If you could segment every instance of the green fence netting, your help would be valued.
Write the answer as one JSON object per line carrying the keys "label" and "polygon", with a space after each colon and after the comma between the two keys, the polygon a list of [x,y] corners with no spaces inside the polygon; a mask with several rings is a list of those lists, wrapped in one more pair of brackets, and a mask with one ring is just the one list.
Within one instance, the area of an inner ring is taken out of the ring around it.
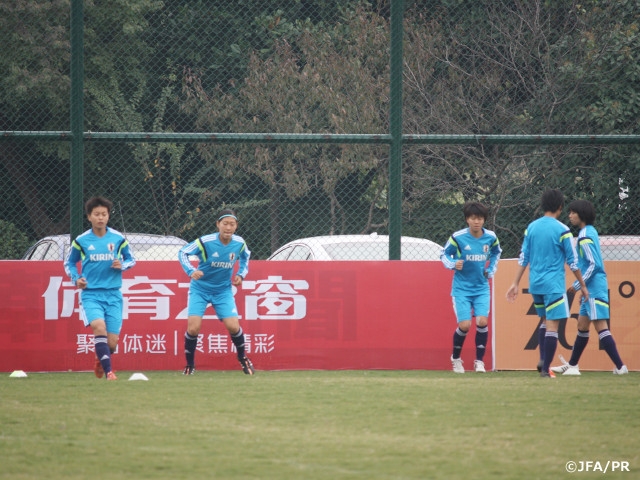
{"label": "green fence netting", "polygon": [[[390,209],[391,7],[391,1],[297,0],[262,2],[251,0],[136,0],[83,3],[83,162],[81,186],[71,183],[71,11],[78,2],[5,0],[0,5],[0,166],[0,259],[21,258],[29,246],[46,236],[70,234],[74,188],[83,199],[99,193],[116,202],[110,225],[121,231],[176,237],[188,241],[215,230],[216,211],[227,205],[238,210],[240,231],[257,259],[265,259],[288,241],[322,235],[389,234],[390,223],[399,222],[402,235],[429,239],[442,245],[453,231],[463,227],[462,204],[472,199],[486,203],[492,211],[486,226],[497,232],[507,258],[517,256],[525,225],[539,215],[539,197],[546,188],[560,188],[568,199],[590,199],[597,207],[596,227],[612,246],[612,259],[640,260],[640,84],[640,1],[438,1],[432,0],[395,2],[403,10],[401,219]],[[280,135],[346,135],[361,141],[221,141],[225,134]],[[203,134],[192,142],[178,135]]]}

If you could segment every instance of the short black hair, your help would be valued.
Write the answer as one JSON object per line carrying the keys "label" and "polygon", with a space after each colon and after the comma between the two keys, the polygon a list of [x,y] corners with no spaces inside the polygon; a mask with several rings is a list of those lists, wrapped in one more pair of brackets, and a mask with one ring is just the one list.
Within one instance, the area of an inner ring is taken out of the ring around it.
{"label": "short black hair", "polygon": [[106,198],[101,196],[94,196],[89,199],[85,204],[85,212],[89,216],[96,207],[106,207],[108,211],[109,215],[110,215],[113,208],[113,202]]}
{"label": "short black hair", "polygon": [[593,225],[596,217],[595,207],[590,201],[578,199],[571,202],[568,206],[568,210],[577,214],[582,222],[583,222],[587,225]]}
{"label": "short black hair", "polygon": [[233,217],[237,220],[237,216],[235,211],[234,210],[229,208],[224,208],[226,209],[222,209],[218,214],[218,217],[217,222],[218,222],[224,217],[232,216]]}
{"label": "short black hair", "polygon": [[556,189],[548,189],[543,193],[541,201],[541,206],[544,212],[555,212],[564,206],[564,195],[560,190]]}
{"label": "short black hair", "polygon": [[467,202],[463,207],[463,212],[466,219],[474,215],[482,217],[486,220],[488,217],[489,211],[486,206],[479,202]]}

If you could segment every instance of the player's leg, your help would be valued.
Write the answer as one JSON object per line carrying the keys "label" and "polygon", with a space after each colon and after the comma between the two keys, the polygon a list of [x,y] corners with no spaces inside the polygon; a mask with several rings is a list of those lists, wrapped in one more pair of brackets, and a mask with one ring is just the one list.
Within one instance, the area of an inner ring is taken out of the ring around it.
{"label": "player's leg", "polygon": [[628,370],[621,359],[617,347],[616,343],[608,327],[607,319],[593,321],[596,331],[598,332],[600,343],[612,361],[615,365],[614,374],[627,374]]}
{"label": "player's leg", "polygon": [[111,372],[111,362],[108,341],[106,323],[104,319],[105,315],[104,306],[100,297],[94,292],[85,290],[81,292],[80,317],[86,327],[91,327],[94,339],[94,347],[96,358],[94,364],[94,372],[97,378],[102,378],[106,372]]}
{"label": "player's leg", "polygon": [[475,338],[476,348],[476,359],[474,363],[474,371],[483,373],[485,372],[484,357],[488,340],[488,316],[478,316],[476,319],[476,334]]}
{"label": "player's leg", "polygon": [[109,349],[111,365],[110,371],[104,370],[108,380],[117,380],[113,367],[113,354],[116,352],[123,321],[123,300],[121,290],[117,290],[105,294],[105,322],[107,337],[107,344]]}
{"label": "player's leg", "polygon": [[546,332],[546,312],[544,303],[544,299],[542,295],[532,295],[533,299],[534,307],[540,319],[538,327],[539,360],[537,364],[537,368],[538,372],[541,372],[544,361],[544,347]]}
{"label": "player's leg", "polygon": [[187,328],[185,332],[184,341],[184,349],[186,365],[183,371],[183,375],[193,375],[195,372],[195,355],[197,348],[198,338],[202,322],[202,316],[198,315],[189,315],[188,318]]}
{"label": "player's leg", "polygon": [[558,338],[558,328],[560,321],[569,317],[568,301],[565,293],[560,295],[556,294],[549,295],[545,295],[546,322],[546,332],[544,342],[544,357],[542,369],[540,373],[541,377],[548,377],[552,376],[549,371],[550,366],[557,348]]}
{"label": "player's leg", "polygon": [[454,312],[456,316],[457,325],[453,335],[453,349],[451,358],[452,366],[452,370],[456,373],[464,373],[463,362],[461,358],[461,353],[466,337],[471,325],[472,312],[471,309],[471,302],[468,297],[460,296],[454,296],[452,299]]}
{"label": "player's leg", "polygon": [[238,360],[245,374],[252,375],[256,372],[252,363],[249,359],[246,354],[245,335],[241,327],[237,316],[227,317],[222,320],[225,326],[236,349]]}
{"label": "player's leg", "polygon": [[188,314],[187,327],[184,338],[184,348],[186,365],[183,371],[183,375],[191,375],[195,373],[195,355],[197,347],[198,339],[202,323],[202,318],[209,302],[207,298],[202,294],[191,287],[188,296]]}
{"label": "player's leg", "polygon": [[486,347],[488,339],[488,316],[489,312],[490,294],[478,295],[473,300],[473,310],[476,320],[476,334],[475,338],[476,350],[476,358],[474,362],[474,371],[482,373],[486,372],[483,359],[486,351]]}
{"label": "player's leg", "polygon": [[237,308],[235,302],[232,291],[230,290],[216,296],[215,301],[213,305],[219,318],[220,318],[225,326],[236,349],[238,360],[245,374],[253,375],[255,371],[253,364],[246,355],[246,350],[245,335],[239,323]]}
{"label": "player's leg", "polygon": [[108,343],[108,338],[105,320],[101,318],[98,318],[91,321],[90,325],[92,329],[94,337],[95,352],[97,360],[94,370],[95,375],[100,379],[104,374],[108,374],[112,371],[110,351]]}
{"label": "player's leg", "polygon": [[567,367],[563,372],[564,375],[580,375],[578,364],[582,354],[588,344],[590,335],[589,331],[591,322],[589,313],[591,298],[588,302],[582,302],[577,324],[577,334],[572,349],[572,353],[568,363]]}

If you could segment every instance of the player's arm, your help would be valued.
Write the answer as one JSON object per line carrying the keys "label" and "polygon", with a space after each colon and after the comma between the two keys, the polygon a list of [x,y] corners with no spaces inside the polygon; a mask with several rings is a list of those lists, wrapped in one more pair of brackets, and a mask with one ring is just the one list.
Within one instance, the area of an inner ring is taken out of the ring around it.
{"label": "player's arm", "polygon": [[199,260],[202,261],[202,253],[204,248],[199,239],[186,245],[181,248],[178,253],[178,260],[188,277],[194,278],[192,276],[197,270],[193,265],[190,260],[190,256],[194,255],[198,256]]}
{"label": "player's arm", "polygon": [[[587,261],[589,263],[585,271],[581,270],[583,279],[585,283],[593,276],[595,269],[596,265],[596,261],[592,250],[593,240],[588,237],[582,237],[578,239],[578,244],[577,249]],[[576,280],[572,285],[572,287],[575,291],[580,290],[580,283]]]}
{"label": "player's arm", "polygon": [[502,250],[500,246],[499,241],[496,236],[495,242],[492,245],[490,250],[489,259],[489,264],[485,272],[486,278],[493,278],[497,270],[498,263],[501,256]]}
{"label": "player's arm", "polygon": [[589,293],[585,282],[579,269],[575,269],[577,270],[573,270],[573,273],[576,278],[578,283],[579,283],[582,294],[585,301],[589,300]]}
{"label": "player's arm", "polygon": [[463,260],[457,257],[458,253],[458,247],[457,243],[453,237],[450,237],[444,247],[440,255],[440,259],[446,269],[452,270],[456,269],[456,265],[458,261],[462,261]]}
{"label": "player's arm", "polygon": [[506,295],[507,301],[511,303],[515,301],[519,292],[519,284],[522,277],[528,265],[520,265],[520,261],[517,269],[515,277],[512,284],[509,288]]}
{"label": "player's arm", "polygon": [[233,281],[233,285],[239,285],[247,275],[249,271],[249,262],[251,253],[246,244],[247,243],[243,243],[239,253],[239,267]]}
{"label": "player's arm", "polygon": [[123,271],[127,270],[135,266],[136,262],[134,255],[130,248],[128,241],[125,239],[121,246],[119,250],[121,254],[117,255],[120,260],[120,269]]}
{"label": "player's arm", "polygon": [[[79,244],[74,240],[71,245],[70,253],[64,263],[64,268],[67,275],[71,280],[73,284],[83,289],[86,284],[86,280],[78,270],[77,265],[80,261],[82,257],[81,252],[82,250]],[[78,282],[80,279],[80,285]]]}

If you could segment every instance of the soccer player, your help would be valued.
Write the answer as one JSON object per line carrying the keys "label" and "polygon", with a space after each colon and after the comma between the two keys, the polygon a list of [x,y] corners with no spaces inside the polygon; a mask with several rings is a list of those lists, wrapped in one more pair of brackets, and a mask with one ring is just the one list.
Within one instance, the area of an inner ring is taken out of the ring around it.
{"label": "soccer player", "polygon": [[[178,255],[179,260],[186,274],[191,278],[188,296],[188,323],[184,341],[185,349],[186,365],[183,371],[183,375],[193,375],[195,371],[194,358],[204,313],[209,303],[212,305],[219,319],[225,326],[237,351],[237,357],[244,373],[250,375],[254,374],[254,366],[245,353],[245,337],[238,318],[238,313],[231,286],[240,286],[248,271],[250,252],[243,238],[235,234],[239,222],[234,210],[226,209],[220,212],[217,221],[218,232],[201,237],[181,248]],[[196,269],[189,260],[190,256],[197,256],[199,263]],[[237,274],[233,273],[235,264],[239,262]]]}
{"label": "soccer player", "polygon": [[564,197],[561,191],[550,188],[543,193],[541,203],[544,215],[529,224],[526,230],[518,262],[519,267],[516,273],[515,278],[506,295],[508,302],[514,302],[518,295],[519,283],[528,265],[529,267],[529,291],[532,295],[536,310],[546,327],[544,341],[540,346],[543,356],[542,364],[539,369],[541,377],[550,377],[549,368],[557,347],[559,321],[569,317],[569,307],[565,289],[565,262],[569,267],[577,280],[586,302],[590,296],[581,273],[571,239],[572,235],[568,227],[558,220],[564,206]]}
{"label": "soccer player", "polygon": [[474,371],[485,373],[484,357],[488,336],[488,317],[490,305],[490,288],[488,279],[493,278],[502,251],[496,233],[483,227],[488,215],[488,208],[479,202],[467,202],[463,208],[463,213],[468,227],[453,233],[445,245],[440,258],[445,267],[454,271],[451,294],[453,303],[453,308],[457,318],[457,327],[453,336],[453,352],[451,358],[453,373],[464,373],[463,360],[459,357],[474,315],[476,320],[476,358],[474,362]]}
{"label": "soccer player", "polygon": [[[86,215],[93,228],[81,234],[72,242],[70,253],[64,264],[65,272],[80,290],[80,315],[85,327],[90,326],[93,330],[96,358],[93,372],[100,379],[105,375],[107,380],[116,380],[117,378],[112,368],[111,355],[116,351],[123,320],[122,272],[134,266],[136,262],[125,237],[119,232],[107,226],[113,206],[111,201],[103,197],[96,196],[89,199],[85,205]],[[81,274],[76,266],[81,261]]]}
{"label": "soccer player", "polygon": [[[610,317],[608,283],[601,254],[598,232],[593,226],[596,216],[595,208],[592,203],[586,200],[575,200],[568,205],[570,223],[580,228],[577,244],[579,266],[591,297],[586,301],[581,298],[577,336],[573,346],[571,357],[567,364],[561,356],[562,366],[552,367],[552,371],[566,375],[580,375],[578,364],[580,358],[589,340],[590,324],[593,324],[599,336],[600,342],[615,366],[613,374],[628,374],[628,368],[623,363],[618,352],[616,343],[607,325]],[[569,293],[573,293],[580,287],[576,281],[569,289]]]}

